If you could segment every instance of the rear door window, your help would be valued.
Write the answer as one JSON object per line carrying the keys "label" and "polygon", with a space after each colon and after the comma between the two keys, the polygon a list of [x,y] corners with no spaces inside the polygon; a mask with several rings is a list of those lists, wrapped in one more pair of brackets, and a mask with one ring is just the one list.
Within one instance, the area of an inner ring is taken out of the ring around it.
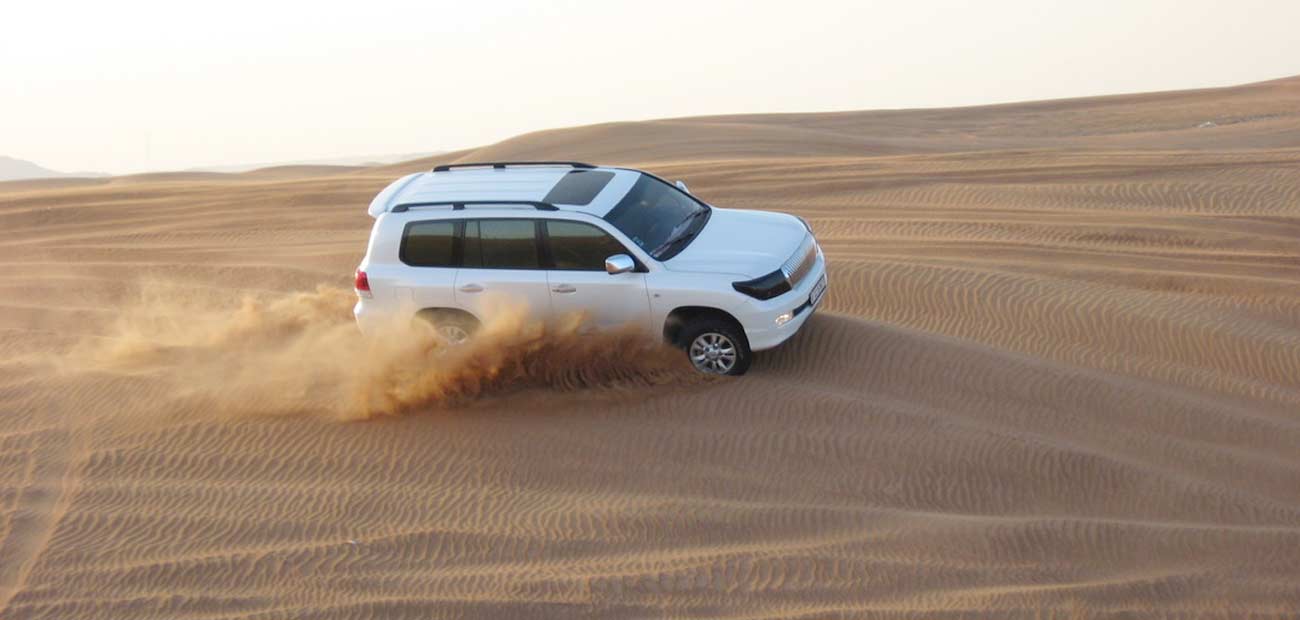
{"label": "rear door window", "polygon": [[616,254],[628,254],[623,245],[603,230],[587,223],[553,220],[545,221],[551,257],[554,270],[575,270],[604,271],[605,259]]}
{"label": "rear door window", "polygon": [[447,221],[424,221],[410,223],[405,230],[399,252],[399,258],[407,265],[422,267],[456,267],[454,260],[455,222]]}
{"label": "rear door window", "polygon": [[483,219],[466,221],[464,233],[464,253],[463,268],[513,269],[539,269],[541,265],[540,250],[537,241],[537,221],[526,219]]}

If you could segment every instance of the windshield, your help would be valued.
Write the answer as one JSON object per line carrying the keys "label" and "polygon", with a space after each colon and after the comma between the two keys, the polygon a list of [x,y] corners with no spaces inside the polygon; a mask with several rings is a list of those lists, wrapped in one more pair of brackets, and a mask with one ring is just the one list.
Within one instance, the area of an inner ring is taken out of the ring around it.
{"label": "windshield", "polygon": [[708,220],[709,208],[676,188],[650,175],[642,174],[627,194],[604,218],[657,260],[667,260],[686,247]]}

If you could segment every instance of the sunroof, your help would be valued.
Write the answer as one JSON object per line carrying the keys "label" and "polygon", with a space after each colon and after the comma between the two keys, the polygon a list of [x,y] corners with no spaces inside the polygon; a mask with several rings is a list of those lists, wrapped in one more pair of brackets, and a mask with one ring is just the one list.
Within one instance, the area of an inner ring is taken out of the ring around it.
{"label": "sunroof", "polygon": [[614,172],[598,170],[574,170],[564,175],[543,199],[545,203],[583,206],[589,204],[614,176]]}

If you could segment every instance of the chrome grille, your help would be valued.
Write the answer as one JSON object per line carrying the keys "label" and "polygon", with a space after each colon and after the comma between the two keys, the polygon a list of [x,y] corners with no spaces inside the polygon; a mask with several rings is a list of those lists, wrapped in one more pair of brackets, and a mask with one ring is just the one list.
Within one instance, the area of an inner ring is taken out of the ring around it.
{"label": "chrome grille", "polygon": [[792,254],[782,266],[782,270],[786,275],[792,289],[797,288],[803,279],[809,274],[816,262],[817,250],[816,242],[810,233],[805,238],[798,249]]}

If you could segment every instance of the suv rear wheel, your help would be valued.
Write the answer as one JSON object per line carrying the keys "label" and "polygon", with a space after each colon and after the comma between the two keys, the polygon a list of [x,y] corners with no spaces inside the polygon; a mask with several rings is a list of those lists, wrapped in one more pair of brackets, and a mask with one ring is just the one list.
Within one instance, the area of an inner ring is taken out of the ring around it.
{"label": "suv rear wheel", "polygon": [[426,310],[419,313],[417,317],[431,324],[436,334],[449,344],[459,344],[469,339],[480,325],[471,317],[458,312],[431,310]]}
{"label": "suv rear wheel", "polygon": [[752,354],[742,331],[730,322],[712,318],[703,318],[689,324],[682,330],[680,342],[692,364],[699,371],[711,374],[728,375],[743,375],[748,369],[752,359]]}

